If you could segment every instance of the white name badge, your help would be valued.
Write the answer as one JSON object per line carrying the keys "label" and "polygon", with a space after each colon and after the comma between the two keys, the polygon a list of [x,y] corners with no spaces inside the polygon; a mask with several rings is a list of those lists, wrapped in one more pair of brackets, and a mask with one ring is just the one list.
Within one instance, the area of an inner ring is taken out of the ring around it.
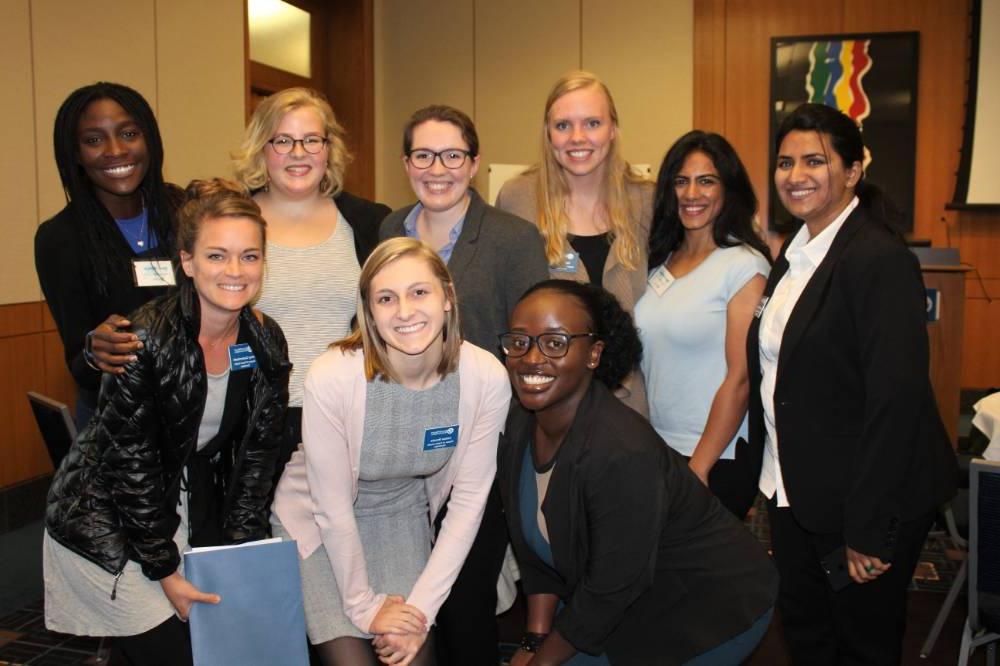
{"label": "white name badge", "polygon": [[755,310],[754,317],[760,319],[769,300],[770,300],[770,296],[764,296],[758,305]]}
{"label": "white name badge", "polygon": [[141,287],[167,287],[176,285],[172,263],[168,260],[133,260],[134,273],[136,286]]}
{"label": "white name badge", "polygon": [[675,280],[675,279],[664,266],[660,265],[649,277],[647,281],[649,285],[658,296],[662,296],[669,288]]}

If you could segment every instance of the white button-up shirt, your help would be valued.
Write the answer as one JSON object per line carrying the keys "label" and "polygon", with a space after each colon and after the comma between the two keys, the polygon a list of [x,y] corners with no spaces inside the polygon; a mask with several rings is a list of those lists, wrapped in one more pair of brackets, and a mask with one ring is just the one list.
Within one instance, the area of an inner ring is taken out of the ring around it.
{"label": "white button-up shirt", "polygon": [[766,430],[765,446],[759,488],[766,498],[772,498],[777,492],[777,507],[789,507],[778,456],[778,440],[775,424],[774,395],[779,354],[783,336],[789,317],[802,293],[828,252],[835,237],[848,217],[858,204],[858,198],[854,197],[837,218],[814,238],[810,237],[807,225],[803,224],[789,245],[785,254],[789,267],[776,286],[770,298],[764,306],[759,329],[759,349],[761,376],[760,390]]}

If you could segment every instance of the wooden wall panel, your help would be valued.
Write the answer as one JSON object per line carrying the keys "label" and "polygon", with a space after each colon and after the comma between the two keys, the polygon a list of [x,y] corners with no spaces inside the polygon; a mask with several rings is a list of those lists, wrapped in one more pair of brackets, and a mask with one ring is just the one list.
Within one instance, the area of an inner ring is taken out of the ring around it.
{"label": "wooden wall panel", "polygon": [[38,184],[38,212],[40,220],[48,219],[66,204],[52,154],[52,133],[56,112],[67,95],[78,87],[101,80],[113,81],[131,86],[144,95],[155,111],[157,103],[154,0],[89,0],[83,3],[64,0],[33,0],[31,4],[32,16],[32,37]]}
{"label": "wooden wall panel", "polygon": [[[1000,278],[984,279],[984,285],[980,285],[978,280],[967,275],[965,286],[965,319],[964,340],[962,354],[962,386],[974,388],[1000,388],[1000,346],[997,342],[1000,331]],[[987,288],[993,299],[991,304],[983,295],[983,286]]]}
{"label": "wooden wall panel", "polygon": [[239,0],[206,3],[202,0],[172,0],[155,2],[157,114],[165,149],[164,173],[167,180],[183,185],[195,178],[232,177],[230,152],[238,147],[243,132],[245,111],[243,3]]}
{"label": "wooden wall panel", "polygon": [[915,236],[930,238],[935,246],[960,247],[963,260],[978,270],[994,303],[978,299],[984,294],[972,271],[966,274],[964,343],[962,350],[962,387],[981,388],[1000,385],[1000,347],[994,341],[1000,331],[1000,278],[1000,239],[1000,214],[945,211],[953,191],[964,116],[969,0],[946,2],[935,0],[890,0],[882,3],[865,0],[837,0],[825,3],[797,3],[790,0],[707,0],[695,2],[694,49],[694,123],[724,133],[741,154],[766,213],[768,186],[768,123],[770,38],[774,36],[835,33],[915,30],[921,32],[918,92]]}
{"label": "wooden wall panel", "polygon": [[954,214],[945,211],[944,206],[951,199],[961,146],[965,93],[967,42],[964,38],[969,28],[967,2],[929,2],[925,0],[896,0],[892,2],[874,3],[863,0],[845,0],[845,31],[885,31],[920,30],[920,52],[917,113],[917,136],[914,237],[931,238],[934,245],[946,246],[945,220],[954,218]]}
{"label": "wooden wall panel", "polygon": [[0,71],[0,90],[4,91],[5,101],[0,124],[0,145],[5,146],[7,157],[0,161],[0,201],[4,202],[4,242],[0,244],[0,263],[4,268],[4,279],[0,281],[0,304],[39,300],[40,292],[34,270],[33,241],[37,220],[37,183],[34,171],[35,136],[32,130],[35,115],[32,91],[30,9],[28,0],[11,0],[0,5]]}
{"label": "wooden wall panel", "polygon": [[727,34],[726,11],[726,0],[700,0],[693,3],[693,67],[697,75],[693,75],[693,126],[704,131],[724,132],[725,128],[726,108],[726,42]]}
{"label": "wooden wall panel", "polygon": [[348,146],[354,155],[354,161],[347,171],[345,189],[360,196],[373,199],[375,192],[375,135],[373,9],[373,0],[354,0],[350,2],[337,2],[328,4],[330,30],[328,40],[330,52],[326,87],[335,113],[348,132]]}
{"label": "wooden wall panel", "polygon": [[26,398],[27,391],[36,391],[72,406],[75,401],[75,385],[65,366],[62,345],[44,302],[0,305],[0,378],[0,422],[4,423],[3,437],[0,437],[0,488],[22,482],[51,472],[51,465]]}
{"label": "wooden wall panel", "polygon": [[[475,118],[474,65],[474,0],[465,0],[443,3],[439,0],[410,0],[402,2],[375,0],[375,53],[376,193],[379,200],[395,208],[412,203],[414,198],[401,161],[402,129],[408,117],[419,108],[433,103],[453,105]],[[448,7],[442,12],[442,4]]]}
{"label": "wooden wall panel", "polygon": [[0,338],[10,337],[29,334],[43,330],[43,323],[42,310],[46,309],[43,304],[36,302],[4,305],[0,307]]}
{"label": "wooden wall panel", "polygon": [[0,338],[0,367],[5,378],[0,397],[0,418],[5,425],[5,435],[0,445],[0,488],[41,475],[52,470],[28,405],[25,393],[30,390],[42,391],[44,379],[39,370],[44,364],[43,340],[39,334]]}
{"label": "wooden wall panel", "polygon": [[581,68],[581,8],[579,0],[517,0],[501,3],[490,0],[476,0],[475,31],[475,117],[482,144],[483,166],[477,179],[481,192],[486,192],[487,166],[492,163],[531,164],[539,161],[545,99],[554,82],[568,71]]}
{"label": "wooden wall panel", "polygon": [[[726,4],[726,52],[725,56],[726,104],[725,134],[739,153],[749,173],[760,203],[762,223],[767,219],[769,184],[769,155],[770,39],[774,36],[798,35],[839,32],[842,24],[842,10],[838,3],[803,3],[784,0],[729,0]],[[700,77],[696,70],[695,80]]]}
{"label": "wooden wall panel", "polygon": [[668,148],[678,137],[692,128],[693,88],[692,75],[693,3],[656,0],[620,0],[612,4],[603,0],[582,0],[581,63],[583,68],[594,72],[603,79],[613,94],[620,119],[622,151],[626,159],[633,164],[649,164],[655,174]]}

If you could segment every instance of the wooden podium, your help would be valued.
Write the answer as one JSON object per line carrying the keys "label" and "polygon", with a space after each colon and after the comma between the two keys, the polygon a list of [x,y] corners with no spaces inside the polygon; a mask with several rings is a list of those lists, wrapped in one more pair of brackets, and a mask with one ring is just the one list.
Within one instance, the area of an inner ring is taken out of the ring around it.
{"label": "wooden podium", "polygon": [[961,365],[964,324],[964,290],[965,274],[970,268],[966,265],[922,263],[921,268],[924,282],[930,296],[932,289],[937,291],[937,319],[928,321],[930,356],[930,377],[940,413],[953,447],[957,447],[957,431],[960,407]]}

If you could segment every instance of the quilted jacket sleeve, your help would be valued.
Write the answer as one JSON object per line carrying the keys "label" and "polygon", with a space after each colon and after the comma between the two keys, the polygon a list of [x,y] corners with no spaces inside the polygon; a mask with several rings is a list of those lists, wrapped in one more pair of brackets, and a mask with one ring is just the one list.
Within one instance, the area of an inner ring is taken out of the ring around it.
{"label": "quilted jacket sleeve", "polygon": [[144,348],[137,353],[137,361],[127,366],[126,372],[120,375],[104,374],[99,405],[99,436],[107,441],[102,460],[111,495],[118,511],[119,519],[128,539],[131,557],[139,562],[145,575],[152,580],[159,580],[173,573],[179,564],[179,554],[173,539],[179,520],[176,511],[166,509],[166,489],[154,391],[158,385],[155,363],[157,347],[145,329],[135,328],[135,332],[144,343]]}

